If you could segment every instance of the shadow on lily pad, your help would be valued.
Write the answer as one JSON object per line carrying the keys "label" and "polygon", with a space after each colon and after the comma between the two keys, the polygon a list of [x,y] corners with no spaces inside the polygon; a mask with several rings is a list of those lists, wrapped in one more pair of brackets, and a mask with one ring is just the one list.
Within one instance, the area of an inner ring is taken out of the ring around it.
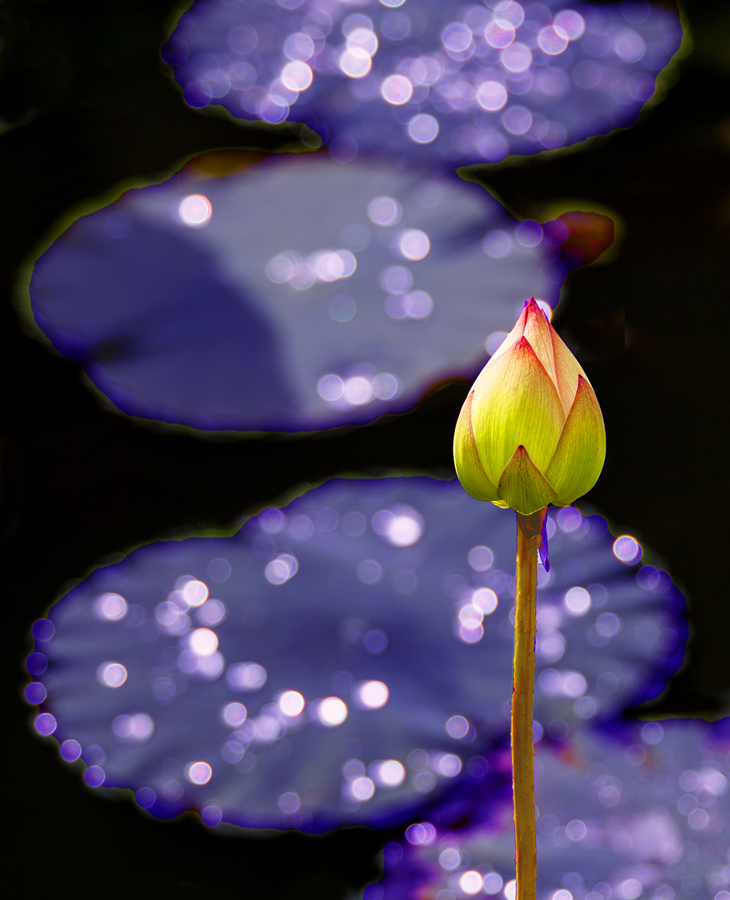
{"label": "shadow on lily pad", "polygon": [[383,413],[409,410],[436,381],[453,376],[472,377],[485,360],[488,337],[508,331],[526,298],[533,294],[554,305],[566,268],[537,223],[516,223],[482,188],[453,177],[429,177],[381,164],[342,164],[319,154],[272,158],[239,173],[216,179],[194,176],[187,169],[163,185],[130,191],[112,206],[78,220],[36,263],[29,290],[37,323],[60,351],[81,360],[98,388],[127,414],[209,429],[301,431],[371,421]]}

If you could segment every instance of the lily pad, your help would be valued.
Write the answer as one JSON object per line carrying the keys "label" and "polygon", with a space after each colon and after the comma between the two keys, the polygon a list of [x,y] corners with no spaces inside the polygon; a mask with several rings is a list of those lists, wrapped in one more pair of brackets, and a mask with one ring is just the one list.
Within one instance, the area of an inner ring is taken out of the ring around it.
{"label": "lily pad", "polygon": [[549,0],[545,3],[492,2],[457,6],[437,0],[364,0],[354,3],[325,0],[240,0],[199,0],[184,14],[162,52],[191,106],[223,105],[233,116],[275,123],[288,120],[304,122],[321,134],[335,155],[351,161],[358,153],[407,156],[421,167],[498,161],[511,154],[553,149],[633,123],[645,102],[654,94],[656,76],[679,47],[682,34],[677,13],[647,2],[600,5]]}
{"label": "lily pad", "polygon": [[[516,527],[511,513],[469,498],[458,484],[415,478],[329,482],[281,509],[269,509],[247,521],[235,537],[162,542],[139,548],[118,564],[98,569],[65,596],[34,627],[37,648],[26,663],[34,679],[25,696],[42,709],[35,720],[38,733],[57,736],[62,757],[86,761],[86,783],[134,789],[138,803],[156,815],[171,816],[193,806],[209,826],[224,821],[259,827],[318,829],[356,823],[387,826],[412,820],[435,803],[459,807],[481,783],[497,803],[507,784],[494,759],[508,729],[511,684],[513,577]],[[567,507],[550,516],[551,571],[540,570],[537,659],[536,738],[564,741],[591,722],[612,720],[625,705],[658,693],[680,662],[685,634],[682,599],[664,572],[637,564],[642,550],[631,536],[610,537],[604,520]]]}
{"label": "lily pad", "polygon": [[[650,896],[659,900],[689,896],[725,899],[730,895],[730,872],[727,867],[727,835],[730,824],[730,778],[728,722],[676,721],[633,723],[616,735],[585,728],[564,744],[538,744],[536,748],[537,851],[538,896],[556,899],[614,897],[629,900]],[[515,871],[511,802],[506,802],[501,828],[464,834],[457,828],[420,823],[408,829],[403,839],[385,846],[386,873],[382,881],[365,888],[364,900],[414,900],[425,895],[447,900],[488,895],[513,896]]]}
{"label": "lily pad", "polygon": [[299,431],[370,421],[383,413],[408,410],[435,381],[454,376],[473,377],[486,360],[485,341],[496,332],[508,331],[530,294],[554,304],[566,268],[537,223],[516,223],[482,188],[453,177],[433,177],[378,163],[342,165],[323,155],[274,158],[239,173],[214,179],[182,173],[160,186],[130,191],[113,205],[79,220],[37,261],[29,290],[36,322],[61,352],[82,361],[95,385],[127,414],[208,429]]}

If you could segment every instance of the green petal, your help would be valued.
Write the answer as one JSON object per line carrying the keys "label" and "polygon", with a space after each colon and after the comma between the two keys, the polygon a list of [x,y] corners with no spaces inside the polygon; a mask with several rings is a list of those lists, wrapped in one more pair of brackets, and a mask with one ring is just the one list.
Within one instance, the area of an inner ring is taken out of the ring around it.
{"label": "green petal", "polygon": [[555,489],[558,497],[556,505],[568,505],[591,489],[598,479],[604,463],[606,451],[605,429],[601,412],[595,393],[586,379],[579,375],[576,395],[554,455],[546,471],[546,477]]}
{"label": "green petal", "polygon": [[498,487],[501,497],[517,512],[528,515],[547,506],[556,500],[556,492],[532,461],[526,449],[521,445],[517,449],[502,473]]}
{"label": "green petal", "polygon": [[519,445],[524,446],[537,467],[544,471],[552,458],[563,428],[565,417],[555,386],[526,338],[522,337],[511,349],[489,362],[474,384],[471,423],[478,453],[486,475],[496,485],[504,469]]}
{"label": "green petal", "polygon": [[590,384],[582,368],[573,354],[555,331],[551,327],[554,357],[558,391],[566,420],[575,398],[578,385],[578,380],[581,376]]}
{"label": "green petal", "polygon": [[496,487],[486,475],[478,455],[471,424],[471,409],[474,390],[472,389],[462,407],[455,431],[453,452],[457,475],[464,489],[474,498],[487,501],[497,501],[499,497]]}
{"label": "green petal", "polygon": [[[529,342],[535,353],[553,382],[557,386],[557,380],[554,356],[553,336],[554,332],[544,313],[532,297],[525,308],[525,320],[524,335]],[[564,413],[567,415],[567,408]]]}

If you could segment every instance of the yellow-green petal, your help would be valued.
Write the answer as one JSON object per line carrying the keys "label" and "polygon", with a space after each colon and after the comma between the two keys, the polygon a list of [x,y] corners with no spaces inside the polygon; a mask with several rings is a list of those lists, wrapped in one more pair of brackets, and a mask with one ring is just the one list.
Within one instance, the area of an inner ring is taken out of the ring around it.
{"label": "yellow-green petal", "polygon": [[[525,317],[524,336],[529,342],[535,353],[553,382],[558,387],[554,356],[553,337],[554,331],[542,310],[533,298],[531,298],[524,310]],[[567,415],[567,408],[564,413]]]}
{"label": "yellow-green petal", "polygon": [[514,454],[505,468],[499,481],[498,488],[501,497],[510,507],[523,514],[528,515],[547,506],[556,500],[556,493],[549,482],[532,461],[526,449],[521,446],[516,449]]}
{"label": "yellow-green petal", "polygon": [[605,429],[601,412],[595,393],[587,380],[581,374],[578,378],[577,392],[555,452],[545,474],[557,494],[556,505],[568,505],[589,491],[597,481],[604,463],[606,450]]}
{"label": "yellow-green petal", "polygon": [[514,346],[497,358],[493,358],[474,383],[471,411],[471,424],[478,454],[487,477],[494,484],[498,483],[503,470],[519,445],[524,446],[536,466],[544,471],[552,458],[563,428],[565,417],[555,386],[526,338],[522,337]]}
{"label": "yellow-green petal", "polygon": [[456,473],[464,489],[474,498],[487,501],[498,501],[499,497],[496,486],[489,480],[485,473],[478,455],[471,424],[471,410],[473,393],[472,389],[462,407],[455,430],[453,451]]}
{"label": "yellow-green petal", "polygon": [[582,368],[573,354],[555,331],[551,328],[557,384],[558,391],[566,419],[575,399],[579,377],[581,376],[590,384]]}

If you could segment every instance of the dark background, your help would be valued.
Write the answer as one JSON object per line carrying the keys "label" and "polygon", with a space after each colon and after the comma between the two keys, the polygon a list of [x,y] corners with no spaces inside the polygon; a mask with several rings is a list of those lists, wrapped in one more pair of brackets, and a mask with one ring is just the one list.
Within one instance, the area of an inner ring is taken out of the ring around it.
{"label": "dark background", "polygon": [[[106,410],[84,385],[80,366],[55,355],[25,334],[13,308],[14,284],[28,261],[70,215],[129,180],[160,180],[194,154],[221,148],[294,149],[302,133],[297,127],[242,126],[226,115],[190,111],[159,61],[159,50],[177,10],[171,0],[96,3],[93,15],[71,0],[6,0],[0,7],[0,230],[0,492],[0,583],[2,587],[4,724],[3,798],[12,860],[22,882],[15,896],[158,897],[340,898],[378,875],[374,859],[383,836],[355,828],[317,839],[288,834],[266,839],[209,833],[191,815],[171,823],[152,821],[126,800],[106,799],[83,788],[78,772],[60,763],[53,742],[38,741],[29,731],[30,711],[21,701],[29,625],[50,606],[68,580],[138,544],[178,534],[234,527],[236,520],[294,488],[344,472],[452,473],[450,439],[467,384],[439,385],[412,414],[384,419],[364,428],[297,437],[213,437],[162,429]],[[569,278],[554,323],[582,361],[597,391],[606,419],[609,445],[606,469],[587,499],[619,529],[629,531],[659,554],[687,595],[693,632],[686,663],[661,700],[642,715],[720,715],[730,696],[730,601],[727,584],[728,436],[730,231],[730,3],[684,2],[695,50],[674,70],[667,96],[632,129],[590,141],[576,150],[485,167],[477,175],[518,217],[537,217],[552,203],[574,199],[611,208],[623,222],[621,247],[613,263],[577,269]]]}

